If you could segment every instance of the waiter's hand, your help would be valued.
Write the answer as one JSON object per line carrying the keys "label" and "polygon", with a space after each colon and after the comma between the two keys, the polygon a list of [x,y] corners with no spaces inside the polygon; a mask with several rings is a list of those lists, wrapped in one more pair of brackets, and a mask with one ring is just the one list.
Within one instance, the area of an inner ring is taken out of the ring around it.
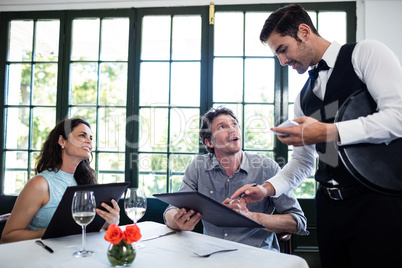
{"label": "waiter's hand", "polygon": [[277,136],[280,141],[285,144],[295,146],[301,146],[314,144],[322,142],[329,142],[338,141],[339,139],[338,131],[336,125],[334,124],[323,123],[311,117],[302,116],[304,117],[297,118],[292,120],[300,124],[297,126],[288,128],[275,127],[270,129],[273,131],[279,132],[290,135],[288,136]]}
{"label": "waiter's hand", "polygon": [[272,185],[268,182],[264,183],[264,185],[258,185],[254,187],[252,186],[254,185],[245,185],[237,190],[231,197],[231,200],[237,199],[238,197],[244,193],[240,200],[240,205],[243,207],[241,208],[246,210],[246,204],[260,201],[265,197],[269,195],[274,195],[275,191]]}

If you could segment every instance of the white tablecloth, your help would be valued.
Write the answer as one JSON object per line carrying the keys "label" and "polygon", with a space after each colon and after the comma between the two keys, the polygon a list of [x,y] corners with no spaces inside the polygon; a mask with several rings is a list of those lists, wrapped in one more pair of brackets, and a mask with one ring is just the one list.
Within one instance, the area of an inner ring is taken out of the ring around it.
{"label": "white tablecloth", "polygon": [[[201,268],[226,267],[234,268],[259,267],[292,267],[299,268],[308,267],[305,260],[297,256],[274,252],[212,237],[192,232],[179,232],[175,234],[143,242],[145,247],[137,250],[137,255],[131,267],[152,268],[168,267],[181,268],[192,268],[197,267]],[[71,255],[81,247],[81,235],[77,235],[43,240],[43,242],[54,250],[52,254],[35,244],[35,240],[31,240],[0,245],[0,267],[4,268],[13,267],[58,267],[75,268],[110,267],[106,254],[110,242],[104,241],[104,232],[87,234],[87,249],[95,251],[95,255],[84,258],[78,258]],[[143,222],[139,224],[143,239],[171,231],[166,225],[153,222]],[[204,251],[209,248],[236,248],[236,251],[215,254],[207,258],[196,257],[193,253]]]}

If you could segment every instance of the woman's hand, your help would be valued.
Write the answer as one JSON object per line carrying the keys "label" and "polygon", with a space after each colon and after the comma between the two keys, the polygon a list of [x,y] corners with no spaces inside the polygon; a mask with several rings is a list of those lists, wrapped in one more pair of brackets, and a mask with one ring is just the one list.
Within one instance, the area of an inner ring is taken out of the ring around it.
{"label": "woman's hand", "polygon": [[101,210],[103,209],[96,209],[97,214],[101,217],[106,221],[103,227],[105,229],[107,229],[109,225],[113,224],[118,225],[119,225],[120,215],[120,209],[118,204],[113,198],[111,201],[113,207],[110,206],[105,203],[103,203],[100,205],[108,211]]}

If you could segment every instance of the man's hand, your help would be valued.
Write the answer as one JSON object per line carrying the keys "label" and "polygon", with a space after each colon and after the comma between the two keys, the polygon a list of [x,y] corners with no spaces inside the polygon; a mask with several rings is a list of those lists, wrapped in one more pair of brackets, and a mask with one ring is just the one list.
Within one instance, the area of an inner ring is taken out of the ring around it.
{"label": "man's hand", "polygon": [[290,136],[277,136],[279,140],[283,143],[288,145],[299,146],[309,145],[318,143],[323,142],[329,142],[338,141],[339,137],[337,128],[335,124],[329,124],[320,122],[313,118],[305,116],[292,120],[300,124],[298,126],[285,128],[277,127],[271,128],[272,131],[284,133]]}
{"label": "man's hand", "polygon": [[167,222],[166,222],[169,227],[176,230],[183,231],[192,231],[195,227],[202,217],[202,215],[198,212],[193,211],[195,210],[188,210],[188,211],[184,208],[180,208],[182,209],[171,209],[167,211],[165,217]]}

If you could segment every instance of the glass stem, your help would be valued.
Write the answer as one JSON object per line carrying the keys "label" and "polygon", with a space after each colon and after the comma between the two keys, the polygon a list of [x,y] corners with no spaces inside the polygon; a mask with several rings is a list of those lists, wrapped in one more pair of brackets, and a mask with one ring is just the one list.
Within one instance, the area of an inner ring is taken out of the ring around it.
{"label": "glass stem", "polygon": [[85,252],[86,250],[86,225],[83,225],[82,228],[82,251]]}

